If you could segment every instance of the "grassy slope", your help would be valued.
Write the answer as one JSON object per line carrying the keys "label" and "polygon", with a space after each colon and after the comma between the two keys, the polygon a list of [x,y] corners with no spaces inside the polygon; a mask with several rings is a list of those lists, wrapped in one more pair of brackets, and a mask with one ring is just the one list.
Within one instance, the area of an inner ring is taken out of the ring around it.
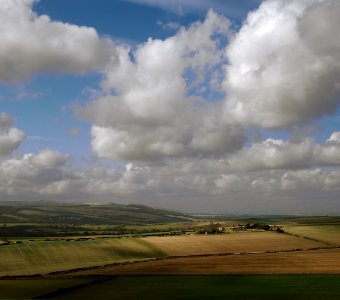
{"label": "grassy slope", "polygon": [[56,271],[96,265],[101,265],[115,262],[149,258],[164,256],[163,253],[154,247],[138,239],[130,238],[122,238],[120,239],[99,239],[83,241],[68,241],[64,240],[48,241],[37,241],[29,243],[15,244],[0,247],[0,276],[9,275],[46,273]]}

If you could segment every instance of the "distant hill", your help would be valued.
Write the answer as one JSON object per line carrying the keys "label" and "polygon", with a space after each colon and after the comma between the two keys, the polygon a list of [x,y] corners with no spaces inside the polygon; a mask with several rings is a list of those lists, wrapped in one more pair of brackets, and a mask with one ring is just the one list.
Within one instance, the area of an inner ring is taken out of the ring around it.
{"label": "distant hill", "polygon": [[144,205],[140,205],[134,204],[124,205],[112,203],[104,204],[89,203],[85,204],[76,204],[62,203],[47,201],[38,201],[36,202],[12,202],[0,203],[0,224],[13,223],[19,224],[28,223],[77,225],[80,224],[110,224],[114,225],[125,224],[150,224],[161,223],[190,221],[192,217],[179,212],[154,208]]}

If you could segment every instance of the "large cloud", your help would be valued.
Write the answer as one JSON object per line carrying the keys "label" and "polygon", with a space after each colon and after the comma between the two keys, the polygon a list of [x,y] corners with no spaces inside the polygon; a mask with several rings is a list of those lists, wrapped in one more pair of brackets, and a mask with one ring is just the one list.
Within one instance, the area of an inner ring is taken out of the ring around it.
{"label": "large cloud", "polygon": [[[140,160],[164,157],[205,156],[219,157],[224,154],[236,151],[244,144],[243,127],[253,127],[275,129],[300,124],[317,119],[325,114],[335,112],[339,102],[340,76],[340,65],[339,60],[340,44],[336,28],[340,26],[337,16],[340,11],[340,4],[333,0],[314,1],[295,0],[289,1],[269,0],[262,3],[259,9],[249,14],[248,19],[223,50],[223,46],[230,34],[228,20],[211,11],[203,22],[198,22],[186,29],[181,28],[177,34],[164,40],[149,40],[139,46],[135,52],[128,48],[120,47],[118,64],[110,64],[106,69],[102,84],[103,96],[89,103],[79,114],[92,122],[92,148],[99,156],[113,159]],[[225,93],[224,101],[210,101],[220,96]]]}
{"label": "large cloud", "polygon": [[88,104],[80,113],[85,118],[93,122],[92,133],[92,148],[99,156],[108,158],[140,160],[164,157],[171,157],[221,154],[234,151],[242,147],[244,140],[242,127],[223,120],[222,104],[217,102],[207,102],[198,95],[211,92],[215,87],[221,72],[220,67],[223,60],[223,51],[220,45],[221,39],[225,39],[228,34],[229,21],[210,10],[204,22],[196,22],[187,29],[183,28],[175,35],[164,40],[156,40],[150,39],[142,45],[133,53],[127,48],[121,47],[119,51],[119,64],[110,65],[106,71],[106,77],[102,84],[105,93],[112,92]]}
{"label": "large cloud", "polygon": [[6,113],[2,112],[0,112],[0,157],[8,155],[20,145],[25,138],[26,136],[22,131],[14,127],[14,121],[12,117]]}
{"label": "large cloud", "polygon": [[1,39],[0,48],[0,81],[9,82],[24,79],[39,72],[50,71],[54,71],[81,73],[86,71],[103,67],[109,60],[112,52],[110,42],[99,38],[97,33],[93,28],[77,26],[60,22],[51,21],[47,15],[37,16],[32,10],[32,6],[35,0],[0,0],[0,17],[1,21],[0,34]]}
{"label": "large cloud", "polygon": [[233,171],[241,170],[248,171],[279,169],[295,169],[315,167],[340,166],[340,141],[339,136],[340,132],[334,132],[325,144],[317,144],[312,138],[305,138],[301,141],[297,142],[292,142],[274,139],[268,139],[264,141],[255,143],[250,147],[244,148],[237,153],[229,157],[226,161],[226,165]]}
{"label": "large cloud", "polygon": [[318,118],[324,114],[334,112],[339,101],[340,79],[340,38],[338,30],[340,23],[340,2],[336,0],[295,0],[291,1],[269,0],[263,2],[259,9],[249,15],[246,22],[227,48],[226,53],[230,64],[227,68],[227,73],[224,83],[224,87],[228,95],[226,107],[226,114],[245,124],[268,128],[275,128],[297,124]]}

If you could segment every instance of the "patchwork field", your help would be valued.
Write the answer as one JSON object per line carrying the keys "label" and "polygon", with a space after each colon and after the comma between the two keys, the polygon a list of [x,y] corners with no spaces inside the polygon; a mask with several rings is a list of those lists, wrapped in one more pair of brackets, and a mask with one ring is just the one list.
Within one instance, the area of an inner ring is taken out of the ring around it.
{"label": "patchwork field", "polygon": [[[225,254],[266,253],[281,251],[300,251],[306,249],[325,247],[325,244],[312,240],[285,234],[270,232],[244,232],[240,233],[211,235],[191,235],[137,238],[114,238],[104,239],[98,238],[86,240],[81,239],[29,240],[23,240],[19,243],[0,246],[0,276],[15,275],[46,274],[52,272],[63,271],[78,268],[89,268],[93,266],[101,266],[108,264],[166,257]],[[204,269],[197,260],[199,269]]]}
{"label": "patchwork field", "polygon": [[162,257],[163,253],[151,245],[138,239],[130,238],[122,238],[120,239],[114,238],[112,239],[76,240],[65,241],[67,240],[42,241],[44,240],[30,242],[28,241],[18,244],[5,245],[0,247],[0,276],[11,275],[44,274],[49,272],[96,265],[101,265],[116,262],[128,261],[156,257]]}
{"label": "patchwork field", "polygon": [[259,252],[270,251],[276,251],[296,249],[306,249],[316,247],[325,246],[318,242],[298,237],[272,232],[240,232],[240,233],[213,235],[192,235],[161,237],[148,237],[142,239],[165,252],[168,256],[178,256],[197,255],[208,254],[231,253]]}

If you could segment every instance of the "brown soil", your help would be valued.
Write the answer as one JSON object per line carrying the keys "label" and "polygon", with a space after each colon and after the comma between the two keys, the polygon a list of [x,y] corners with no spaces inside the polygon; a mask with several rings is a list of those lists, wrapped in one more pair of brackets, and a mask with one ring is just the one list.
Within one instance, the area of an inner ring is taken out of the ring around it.
{"label": "brown soil", "polygon": [[195,257],[176,258],[130,264],[81,271],[69,273],[68,276],[108,275],[113,276],[146,275],[227,275],[264,274],[340,274],[340,249],[324,249],[284,252],[268,253],[229,255],[219,255]]}

